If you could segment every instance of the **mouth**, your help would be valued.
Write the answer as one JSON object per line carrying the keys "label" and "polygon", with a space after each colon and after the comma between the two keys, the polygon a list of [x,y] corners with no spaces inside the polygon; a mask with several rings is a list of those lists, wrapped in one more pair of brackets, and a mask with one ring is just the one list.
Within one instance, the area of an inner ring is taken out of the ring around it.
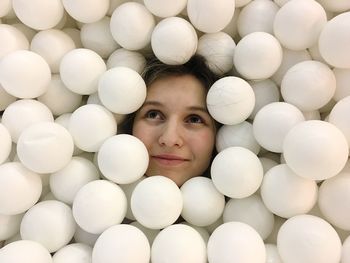
{"label": "mouth", "polygon": [[158,164],[168,166],[174,166],[182,164],[189,161],[190,160],[179,156],[166,154],[162,154],[160,155],[155,155],[151,156],[151,160],[152,159],[158,163]]}

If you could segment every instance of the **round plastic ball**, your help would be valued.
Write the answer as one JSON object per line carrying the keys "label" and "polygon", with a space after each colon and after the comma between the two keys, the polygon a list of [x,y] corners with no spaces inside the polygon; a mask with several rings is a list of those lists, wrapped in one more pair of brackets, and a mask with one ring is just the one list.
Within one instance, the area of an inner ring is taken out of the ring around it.
{"label": "round plastic ball", "polygon": [[283,77],[281,84],[281,93],[284,100],[296,106],[303,111],[311,111],[319,109],[328,103],[334,95],[336,88],[336,79],[334,74],[328,66],[318,61],[304,61],[298,63],[290,68]]}
{"label": "round plastic ball", "polygon": [[110,137],[103,143],[98,153],[98,165],[103,175],[110,180],[119,184],[129,184],[137,180],[142,177],[147,169],[149,158],[147,149],[139,139],[131,135],[125,134],[121,134]]}
{"label": "round plastic ball", "polygon": [[0,7],[0,17],[6,16],[11,10],[12,9],[12,5],[11,0],[5,0],[1,2]]}
{"label": "round plastic ball", "polygon": [[241,75],[247,79],[255,80],[266,79],[272,76],[277,70],[281,64],[282,60],[282,48],[280,44],[276,38],[272,35],[268,33],[264,32],[254,32],[249,34],[244,37],[238,42],[234,52],[234,64],[236,69]]}
{"label": "round plastic ball", "polygon": [[148,263],[150,259],[150,246],[146,237],[139,229],[131,225],[119,224],[111,227],[104,231],[97,240],[93,249],[92,258],[92,262],[97,263],[129,262],[132,263]]}
{"label": "round plastic ball", "polygon": [[350,55],[348,51],[348,48],[350,44],[350,36],[348,33],[350,29],[350,12],[346,12],[338,15],[329,21],[327,23],[323,28],[318,40],[319,50],[322,56],[327,62],[329,64],[335,67],[342,68],[350,68]]}
{"label": "round plastic ball", "polygon": [[61,201],[71,205],[73,202],[76,194],[80,189],[84,185],[94,180],[99,180],[99,174],[97,169],[92,162],[84,158],[75,156],[64,168],[56,172],[51,174],[50,179],[50,187],[51,191],[57,199]]}
{"label": "round plastic ball", "polygon": [[48,30],[44,30],[37,33],[33,38],[30,45],[30,49],[44,58],[50,67],[52,73],[59,73],[59,67],[62,57],[68,52],[75,48],[75,44],[69,35],[60,30],[56,29],[50,29]]}
{"label": "round plastic ball", "polygon": [[183,205],[183,201],[181,191],[171,179],[163,176],[153,176],[145,179],[136,186],[131,197],[131,209],[137,221],[146,227],[152,229],[161,229],[174,223],[180,215]]}
{"label": "round plastic ball", "polygon": [[342,170],[348,158],[349,148],[345,137],[341,131],[333,125],[327,122],[316,120],[312,120],[308,121],[302,122],[293,127],[286,136],[283,145],[283,153],[287,164],[296,174],[302,177],[315,180],[323,180],[334,176]]}
{"label": "round plastic ball", "polygon": [[260,145],[266,149],[270,151],[279,153],[283,151],[283,142],[286,135],[290,130],[293,127],[297,124],[305,120],[302,112],[298,108],[291,104],[284,102],[275,102],[267,105],[260,109],[260,110],[256,115],[253,122],[253,131],[255,138]]}
{"label": "round plastic ball", "polygon": [[156,16],[161,17],[166,17],[175,16],[179,14],[186,6],[187,4],[187,0],[181,0],[175,1],[167,0],[169,1],[159,0],[145,0],[144,3],[147,9],[151,12]]}
{"label": "round plastic ball", "polygon": [[[42,122],[53,122],[53,116],[49,108],[44,104],[36,100],[30,99],[24,99],[22,100],[18,100],[9,105],[5,110],[2,117],[2,124],[7,128],[10,133],[13,142],[17,143],[19,137],[24,130],[28,127],[34,124]],[[19,115],[22,118],[18,118]]]}
{"label": "round plastic ball", "polygon": [[0,24],[0,39],[2,40],[2,44],[0,48],[0,58],[4,57],[3,56],[16,50],[24,49],[25,50],[29,48],[29,44],[28,40],[24,34],[19,30],[13,26],[11,25],[4,24]]}
{"label": "round plastic ball", "polygon": [[277,242],[277,248],[283,262],[318,263],[335,263],[339,262],[341,255],[341,242],[339,237],[333,227],[326,221],[318,217],[310,215],[298,215],[287,220],[281,227],[278,233]]}
{"label": "round plastic ball", "polygon": [[150,43],[151,39],[151,35],[153,30],[155,26],[155,20],[153,16],[147,9],[144,5],[134,2],[127,2],[117,7],[114,11],[111,17],[110,26],[110,30],[113,37],[120,46],[129,50],[137,50],[141,49],[145,47]]}
{"label": "round plastic ball", "polygon": [[64,13],[64,9],[61,0],[49,0],[51,1],[39,0],[30,1],[22,0],[12,0],[12,6],[14,11],[17,17],[26,25],[37,30],[43,30],[47,29],[52,28],[58,24],[62,18]]}
{"label": "round plastic ball", "polygon": [[318,190],[316,183],[312,180],[303,178],[297,175],[285,164],[280,164],[269,169],[265,175],[261,187],[261,196],[264,203],[269,210],[280,217],[288,218],[300,214],[309,212],[316,203]]}
{"label": "round plastic ball", "polygon": [[[127,205],[127,201],[124,193],[119,186],[111,182],[104,180],[95,180],[84,185],[76,194],[72,208],[75,220],[79,226],[89,233],[100,234],[108,228],[116,224],[120,224],[125,217]],[[107,202],[105,200],[113,200]]]}
{"label": "round plastic ball", "polygon": [[93,93],[97,91],[98,85],[98,81],[101,75],[106,71],[106,67],[105,63],[101,57],[95,52],[91,50],[83,48],[79,48],[70,51],[64,55],[61,61],[60,66],[60,75],[63,82],[67,88],[76,93],[84,95],[88,95]]}
{"label": "round plastic ball", "polygon": [[107,68],[110,69],[114,67],[127,67],[141,74],[144,69],[146,63],[146,59],[145,58],[141,53],[134,51],[130,51],[126,49],[122,48],[116,50],[108,57],[107,64]]}
{"label": "round plastic ball", "polygon": [[43,201],[38,203],[29,209],[25,214],[22,220],[20,228],[20,232],[22,239],[32,240],[40,243],[47,248],[49,252],[54,252],[69,243],[73,236],[76,228],[76,224],[73,217],[71,209],[69,206],[61,202],[53,200]]}
{"label": "round plastic ball", "polygon": [[[166,64],[173,65],[183,64],[187,62],[195,53],[197,48],[198,40],[196,32],[192,25],[186,20],[182,18],[178,17],[170,17],[162,20],[156,25],[152,33],[151,39],[151,43],[152,49],[156,57],[161,61]],[[182,40],[186,39],[186,41]]]}
{"label": "round plastic ball", "polygon": [[42,191],[42,182],[39,175],[28,169],[24,167],[21,163],[17,162],[8,162],[0,166],[0,214],[5,215],[14,215],[19,214],[24,212],[34,205],[38,201]]}
{"label": "round plastic ball", "polygon": [[0,250],[0,262],[5,263],[21,262],[32,263],[52,263],[52,258],[48,250],[44,246],[37,242],[29,240],[20,240],[11,243],[7,245]]}
{"label": "round plastic ball", "polygon": [[222,215],[224,208],[225,204],[225,200],[224,195],[217,190],[212,182],[209,178],[201,177],[194,177],[184,183],[180,188],[182,193],[183,203],[183,207],[181,215],[186,221],[194,225],[199,226],[206,226],[211,224],[215,222]]}
{"label": "round plastic ball", "polygon": [[5,55],[0,61],[0,82],[5,91],[14,96],[20,98],[35,98],[43,94],[47,89],[47,87],[51,79],[51,72],[48,64],[41,56],[31,51],[25,50],[18,50]]}
{"label": "round plastic ball", "polygon": [[210,237],[207,246],[208,260],[212,263],[235,262],[265,263],[266,253],[264,243],[258,233],[250,226],[244,223],[238,222],[227,222],[216,228]]}
{"label": "round plastic ball", "polygon": [[56,252],[53,256],[53,263],[90,263],[92,259],[92,248],[89,246],[85,244],[77,243],[72,243],[62,248]]}
{"label": "round plastic ball", "polygon": [[63,168],[68,164],[72,157],[74,146],[72,137],[67,130],[58,124],[50,122],[40,122],[32,125],[23,131],[18,140],[17,147],[17,154],[22,163],[28,168],[39,173],[53,173]]}
{"label": "round plastic ball", "polygon": [[244,198],[254,193],[259,187],[263,178],[263,168],[257,156],[249,150],[241,147],[229,147],[217,154],[212,163],[211,168],[211,174],[213,182],[217,189],[223,194],[232,198]]}
{"label": "round plastic ball", "polygon": [[112,68],[106,71],[101,77],[98,84],[98,91],[99,97],[102,103],[106,108],[115,113],[122,114],[128,114],[133,112],[137,110],[143,103],[146,97],[146,85],[144,81],[140,75],[135,71],[129,68],[125,67],[115,67],[117,68]]}
{"label": "round plastic ball", "polygon": [[348,96],[338,101],[331,111],[329,115],[329,122],[335,125],[345,136],[347,140],[347,141],[350,148],[350,119],[349,115],[350,109],[350,96]]}
{"label": "round plastic ball", "polygon": [[266,239],[270,234],[272,232],[274,223],[274,215],[267,209],[262,200],[260,196],[254,194],[248,197],[240,199],[230,199],[226,204],[223,214],[223,221],[225,222],[236,221],[244,223],[249,225],[255,229],[258,232],[262,239]]}
{"label": "round plastic ball", "polygon": [[218,80],[211,86],[207,95],[206,101],[209,113],[215,120],[223,124],[230,125],[236,124],[240,123],[249,117],[254,108],[255,100],[254,93],[250,85],[246,81],[241,78],[230,76],[224,77]]}
{"label": "round plastic ball", "polygon": [[325,10],[332,12],[341,12],[348,11],[350,8],[350,2],[349,2],[345,0],[334,1],[330,0],[318,0],[319,3],[323,6]]}
{"label": "round plastic ball", "polygon": [[222,32],[216,32],[218,33],[204,34],[199,38],[198,43],[197,53],[205,57],[208,65],[212,71],[219,75],[223,74],[227,72],[232,69],[233,65],[233,59],[234,49],[236,45],[234,41],[231,36],[226,33]]}
{"label": "round plastic ball", "polygon": [[345,230],[350,230],[350,216],[348,212],[350,207],[349,205],[350,195],[348,190],[347,190],[350,184],[350,172],[343,172],[332,178],[325,180],[320,187],[318,202],[319,207],[325,219],[333,225]]}
{"label": "round plastic ball", "polygon": [[317,43],[320,34],[327,21],[326,13],[322,6],[316,1],[293,0],[288,2],[280,8],[276,14],[273,27],[274,31],[274,34],[283,46],[292,50],[302,50],[311,47]]}
{"label": "round plastic ball", "polygon": [[153,242],[151,252],[151,259],[153,263],[167,262],[171,263],[184,262],[193,262],[204,263],[207,261],[206,252],[206,245],[204,241],[200,235],[196,230],[189,226],[182,224],[176,224],[167,227],[158,234]]}
{"label": "round plastic ball", "polygon": [[84,23],[92,23],[97,21],[101,19],[106,15],[109,8],[109,0],[77,0],[73,1],[67,0],[62,0],[63,5],[65,9],[71,17],[72,17],[78,21]]}
{"label": "round plastic ball", "polygon": [[235,8],[235,1],[229,0],[220,0],[215,2],[208,0],[188,0],[187,5],[187,10],[188,16],[192,24],[199,30],[206,33],[215,33],[221,31],[229,23],[232,18],[234,14]]}
{"label": "round plastic ball", "polygon": [[10,238],[15,235],[19,232],[21,220],[22,220],[23,214],[10,215],[6,215],[0,214],[0,240],[6,240]]}

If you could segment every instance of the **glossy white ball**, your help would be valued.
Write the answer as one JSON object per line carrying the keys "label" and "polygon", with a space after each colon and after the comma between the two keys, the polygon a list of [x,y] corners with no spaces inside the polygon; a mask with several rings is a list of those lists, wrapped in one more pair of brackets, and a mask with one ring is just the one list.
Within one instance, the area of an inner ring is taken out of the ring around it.
{"label": "glossy white ball", "polygon": [[161,17],[169,17],[178,15],[185,8],[187,4],[187,0],[180,0],[176,1],[168,0],[167,1],[163,0],[144,0],[144,3],[147,9],[151,12],[156,16]]}
{"label": "glossy white ball", "polygon": [[120,48],[116,50],[108,57],[107,64],[107,68],[110,69],[116,67],[127,67],[141,74],[144,69],[146,62],[146,60],[144,56],[140,53],[135,51],[131,51],[123,48]]}
{"label": "glossy white ball", "polygon": [[60,249],[53,255],[52,260],[53,258],[53,263],[87,263],[91,262],[92,258],[92,248],[89,246],[85,244],[79,243],[72,243]]}
{"label": "glossy white ball", "polygon": [[0,39],[2,39],[2,44],[0,48],[0,58],[1,58],[5,55],[13,51],[23,49],[25,50],[29,48],[29,42],[25,35],[13,25],[4,24],[0,24]]}
{"label": "glossy white ball", "polygon": [[109,8],[109,0],[77,0],[73,1],[67,0],[62,0],[63,5],[68,14],[76,20],[83,23],[92,23],[97,21],[101,19],[106,15]]}

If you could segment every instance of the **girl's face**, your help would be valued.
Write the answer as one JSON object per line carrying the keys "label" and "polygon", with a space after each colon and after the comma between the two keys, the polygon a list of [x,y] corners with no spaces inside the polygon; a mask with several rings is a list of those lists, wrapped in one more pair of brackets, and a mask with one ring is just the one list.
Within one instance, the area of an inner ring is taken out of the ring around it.
{"label": "girl's face", "polygon": [[172,76],[161,78],[153,82],[148,88],[147,96],[143,105],[136,114],[134,121],[132,133],[144,143],[148,150],[150,160],[148,168],[146,172],[146,176],[158,175],[162,175],[172,179],[179,187],[190,178],[201,175],[209,166],[214,146],[215,136],[215,124],[208,112],[206,108],[206,91],[201,82],[191,75],[184,75],[182,76]]}

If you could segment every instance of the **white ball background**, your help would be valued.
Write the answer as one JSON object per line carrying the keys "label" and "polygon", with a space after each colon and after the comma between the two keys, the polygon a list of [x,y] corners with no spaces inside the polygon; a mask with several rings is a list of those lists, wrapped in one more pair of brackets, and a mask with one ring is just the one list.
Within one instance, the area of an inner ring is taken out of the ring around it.
{"label": "white ball background", "polygon": [[[0,5],[0,262],[55,263],[101,263],[176,262],[305,263],[350,263],[350,258],[350,194],[349,145],[350,139],[350,0],[183,0],[179,1],[143,0],[1,0]],[[148,155],[143,144],[130,135],[117,135],[117,124],[124,115],[136,111],[143,103],[147,90],[140,75],[145,65],[145,56],[152,52],[163,62],[169,64],[184,64],[195,53],[203,55],[214,72],[224,74],[210,89],[207,98],[209,113],[223,126],[217,131],[216,155],[211,168],[212,179],[200,177],[191,179],[180,188],[165,177],[148,178],[143,176],[148,164]]]}

